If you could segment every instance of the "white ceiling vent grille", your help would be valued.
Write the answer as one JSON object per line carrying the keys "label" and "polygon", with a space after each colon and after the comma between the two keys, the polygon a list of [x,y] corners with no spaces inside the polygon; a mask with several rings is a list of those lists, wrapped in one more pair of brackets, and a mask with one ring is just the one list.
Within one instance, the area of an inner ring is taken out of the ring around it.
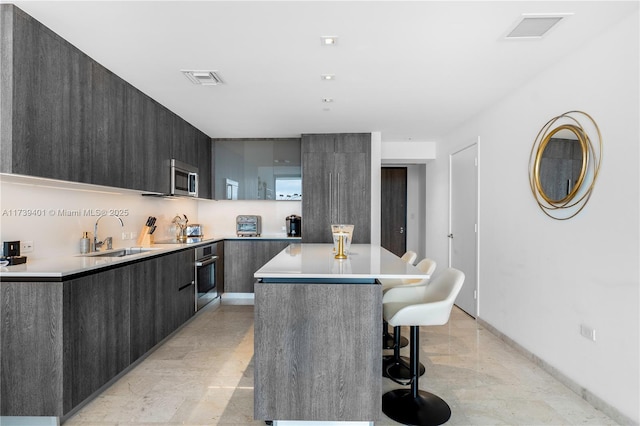
{"label": "white ceiling vent grille", "polygon": [[192,83],[199,85],[215,85],[224,84],[224,82],[217,72],[218,71],[200,70],[180,70]]}
{"label": "white ceiling vent grille", "polygon": [[561,21],[572,14],[568,13],[565,13],[563,14],[543,14],[537,15],[523,14],[522,18],[506,36],[507,39],[538,39],[544,36]]}

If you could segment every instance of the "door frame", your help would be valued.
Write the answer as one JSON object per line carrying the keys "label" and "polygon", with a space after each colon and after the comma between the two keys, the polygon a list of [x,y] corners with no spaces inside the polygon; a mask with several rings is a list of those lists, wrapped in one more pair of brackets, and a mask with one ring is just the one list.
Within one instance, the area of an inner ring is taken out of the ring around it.
{"label": "door frame", "polygon": [[[480,211],[481,198],[480,195],[480,166],[481,168],[480,140],[479,135],[476,140],[454,151],[449,154],[449,202],[448,225],[448,235],[452,235],[452,229],[453,179],[453,169],[452,164],[454,155],[474,146],[476,146],[476,213],[476,268],[475,274],[476,276],[476,295],[475,299],[476,311],[476,318],[480,317],[481,310],[481,306],[480,302],[481,298],[480,258],[480,244],[481,234]],[[448,266],[451,267],[452,259],[452,239],[448,237]]]}

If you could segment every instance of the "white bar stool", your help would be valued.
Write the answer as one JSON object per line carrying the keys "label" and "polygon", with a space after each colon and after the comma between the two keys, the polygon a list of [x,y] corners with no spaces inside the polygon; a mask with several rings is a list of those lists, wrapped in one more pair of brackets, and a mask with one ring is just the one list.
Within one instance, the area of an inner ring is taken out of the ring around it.
{"label": "white bar stool", "polygon": [[[405,357],[400,356],[400,348],[405,346],[402,345],[402,340],[398,340],[401,334],[400,327],[394,327],[394,341],[391,347],[394,351],[392,356],[383,356],[383,377],[388,377],[400,384],[409,384],[411,377],[409,359]],[[390,299],[386,296],[387,292],[393,288],[404,287],[415,287],[424,286],[429,283],[429,279],[421,280],[403,280],[402,284],[398,284],[393,287],[389,287],[386,293],[383,288],[384,295],[383,298],[383,305]],[[434,274],[437,264],[435,261],[429,258],[425,258],[418,263],[416,267],[426,274],[430,276]],[[425,370],[423,365],[419,363],[419,375],[424,374]]]}
{"label": "white bar stool", "polygon": [[413,287],[398,287],[390,290],[385,294],[386,302],[383,307],[384,317],[391,326],[411,326],[410,347],[411,356],[410,361],[411,383],[410,389],[398,389],[385,393],[382,398],[382,411],[393,420],[408,425],[430,426],[443,424],[448,421],[451,415],[450,407],[444,400],[433,394],[418,389],[419,341],[419,326],[442,325],[447,324],[455,300],[463,284],[465,276],[463,272],[453,268],[448,268],[428,285]]}
{"label": "white bar stool", "polygon": [[[389,333],[388,324],[383,319],[383,349],[393,349],[394,345],[394,335]],[[381,286],[382,284],[383,293],[387,290],[396,286],[405,284],[405,281],[401,279],[380,279]],[[410,250],[406,252],[401,256],[402,260],[408,263],[413,264],[417,258],[417,253]],[[400,342],[400,347],[404,347],[408,345],[408,340],[402,336]]]}

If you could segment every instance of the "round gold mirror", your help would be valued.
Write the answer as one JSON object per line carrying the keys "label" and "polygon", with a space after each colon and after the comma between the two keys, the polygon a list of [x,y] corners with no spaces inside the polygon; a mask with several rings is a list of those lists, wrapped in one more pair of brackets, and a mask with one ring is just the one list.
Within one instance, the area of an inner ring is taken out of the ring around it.
{"label": "round gold mirror", "polygon": [[586,136],[574,125],[563,125],[552,130],[542,141],[537,151],[534,169],[536,187],[543,199],[550,203],[563,203],[572,199],[576,194],[585,178],[589,150]]}
{"label": "round gold mirror", "polygon": [[[572,111],[554,118],[545,124],[536,138],[530,156],[530,183],[532,191],[541,209],[552,218],[562,220],[571,218],[581,211],[589,198],[599,170],[602,147],[600,132],[592,118],[584,112]],[[597,140],[598,150],[593,144],[588,131],[580,120],[585,118]]]}

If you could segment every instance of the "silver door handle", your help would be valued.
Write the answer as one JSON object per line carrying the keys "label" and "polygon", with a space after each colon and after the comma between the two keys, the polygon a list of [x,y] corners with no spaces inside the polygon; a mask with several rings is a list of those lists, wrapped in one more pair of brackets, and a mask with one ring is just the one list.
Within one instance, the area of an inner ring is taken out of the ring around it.
{"label": "silver door handle", "polygon": [[337,184],[336,182],[337,190],[337,201],[336,218],[338,223],[342,223],[340,221],[340,173],[337,173]]}
{"label": "silver door handle", "polygon": [[333,189],[332,180],[332,173],[329,173],[329,213],[330,217],[328,221],[333,222],[333,192],[332,187]]}
{"label": "silver door handle", "polygon": [[208,259],[199,261],[196,261],[195,266],[197,267],[201,267],[209,265],[213,263],[215,263],[218,258],[218,256],[212,256]]}

